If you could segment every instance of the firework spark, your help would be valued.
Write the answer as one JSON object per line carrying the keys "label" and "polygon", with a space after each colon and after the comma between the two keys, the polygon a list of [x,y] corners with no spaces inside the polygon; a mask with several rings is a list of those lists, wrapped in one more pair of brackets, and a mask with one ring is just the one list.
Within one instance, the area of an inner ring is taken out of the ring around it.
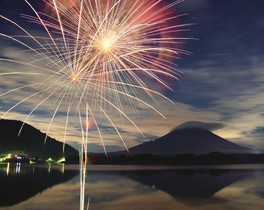
{"label": "firework spark", "polygon": [[[45,13],[37,11],[28,0],[23,0],[32,9],[34,16],[23,14],[23,18],[42,27],[46,36],[35,36],[14,21],[0,15],[0,17],[17,27],[25,35],[17,35],[13,36],[0,33],[2,37],[12,40],[26,48],[26,52],[35,55],[30,62],[23,62],[11,59],[1,58],[1,62],[11,62],[27,67],[27,72],[1,72],[0,76],[18,76],[23,77],[37,74],[38,80],[18,87],[14,87],[0,95],[7,98],[10,93],[14,94],[32,87],[38,90],[13,104],[1,117],[6,117],[9,112],[30,101],[37,101],[26,117],[24,123],[38,110],[44,108],[46,103],[51,103],[53,111],[46,133],[48,134],[56,117],[59,112],[65,112],[64,139],[65,143],[70,120],[74,117],[78,116],[82,135],[80,158],[81,174],[80,209],[84,209],[84,195],[87,159],[87,148],[89,137],[89,125],[92,124],[97,131],[105,152],[106,151],[100,126],[100,119],[106,119],[116,132],[128,151],[125,141],[116,123],[117,119],[111,118],[112,112],[118,112],[122,121],[128,121],[137,130],[142,133],[124,108],[124,104],[129,102],[131,110],[137,112],[137,107],[144,106],[164,117],[160,111],[146,101],[146,96],[155,102],[155,94],[169,100],[170,100],[154,87],[153,83],[165,89],[171,89],[168,78],[178,79],[180,73],[174,64],[175,58],[179,58],[181,54],[189,54],[180,48],[185,39],[178,36],[179,32],[185,31],[188,24],[175,24],[180,16],[174,16],[172,8],[184,0],[177,0],[167,5],[163,0],[76,0],[71,2],[59,0],[43,0],[46,6]],[[28,45],[28,39],[32,43]]]}

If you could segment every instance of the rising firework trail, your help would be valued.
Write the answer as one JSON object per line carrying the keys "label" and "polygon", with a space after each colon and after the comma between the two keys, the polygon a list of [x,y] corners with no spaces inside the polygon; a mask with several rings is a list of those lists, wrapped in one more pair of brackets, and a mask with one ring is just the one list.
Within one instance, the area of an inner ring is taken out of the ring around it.
{"label": "rising firework trail", "polygon": [[[20,31],[19,35],[11,35],[0,33],[1,38],[10,40],[22,46],[25,53],[32,56],[30,61],[24,61],[8,58],[0,58],[1,63],[7,62],[15,64],[23,68],[23,71],[0,71],[0,78],[33,78],[0,93],[2,101],[10,95],[29,91],[27,95],[15,102],[3,113],[2,118],[21,106],[30,104],[31,109],[24,119],[24,124],[39,110],[53,111],[46,130],[47,136],[57,116],[65,112],[64,137],[65,143],[71,120],[79,117],[80,132],[82,137],[80,152],[80,210],[85,208],[85,190],[86,170],[88,158],[88,153],[87,149],[91,124],[96,131],[106,154],[107,153],[100,125],[102,121],[107,121],[119,137],[127,151],[128,149],[118,125],[117,121],[127,121],[143,135],[129,113],[138,112],[138,107],[143,107],[152,110],[164,118],[160,111],[147,101],[150,99],[157,103],[155,95],[170,101],[162,92],[157,90],[157,85],[162,89],[172,90],[169,80],[178,78],[180,74],[174,62],[176,58],[188,53],[181,48],[186,38],[179,37],[179,33],[187,30],[188,24],[178,24],[178,19],[183,15],[176,15],[173,11],[176,5],[184,0],[177,0],[167,4],[165,0],[76,0],[72,1],[54,0],[43,0],[45,11],[37,11],[29,0],[24,0],[26,5],[32,10],[33,15],[22,14],[22,17],[42,30],[42,35],[36,35],[21,26],[13,20],[1,15],[0,17],[14,26]],[[113,113],[119,114],[121,120],[117,120]],[[129,104],[130,110],[126,110]]]}

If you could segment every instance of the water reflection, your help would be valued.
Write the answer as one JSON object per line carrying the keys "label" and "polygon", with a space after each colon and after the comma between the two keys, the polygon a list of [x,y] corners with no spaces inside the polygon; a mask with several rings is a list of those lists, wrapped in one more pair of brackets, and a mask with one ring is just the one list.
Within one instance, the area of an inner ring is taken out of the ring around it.
{"label": "water reflection", "polygon": [[20,173],[21,167],[21,163],[16,163],[15,173],[16,171],[16,173]]}
{"label": "water reflection", "polygon": [[79,173],[76,171],[68,171],[63,173],[58,169],[65,166],[61,166],[58,168],[51,169],[50,166],[44,166],[40,168],[19,163],[13,164],[8,163],[8,164],[0,166],[0,184],[1,188],[0,193],[0,206],[11,206],[17,204],[30,198],[57,184],[62,183],[72,178]]}
{"label": "water reflection", "polygon": [[[130,167],[123,167],[114,168],[110,166],[104,167],[100,166],[92,167],[88,170],[87,193],[91,201],[89,210],[149,210],[209,210],[213,209],[224,210],[228,209],[232,210],[236,209],[243,210],[260,210],[264,209],[264,185],[263,181],[264,175],[264,170],[257,166],[246,169],[242,167],[234,169],[229,167],[218,169],[213,168],[193,169],[190,168],[186,169],[174,168],[160,169],[152,167],[148,171],[144,168]],[[53,170],[52,165],[45,168],[34,168],[34,172],[34,176],[40,176],[33,181],[31,176],[31,182],[34,182],[35,186],[40,184],[40,179],[45,180],[41,174],[46,170],[46,176],[55,175],[46,180],[60,180],[60,184],[55,186],[43,188],[38,194],[15,205],[3,208],[12,210],[35,209],[39,210],[56,209],[79,209],[79,176],[68,176],[67,182],[62,183],[62,180],[58,175],[66,174],[70,172],[74,173],[78,173],[78,167],[70,169],[66,166]],[[1,190],[3,174],[6,177],[11,177],[11,171],[15,172],[10,165],[5,167],[5,171],[0,174]],[[15,184],[19,184],[19,181],[9,183],[9,190],[13,191],[18,189]],[[21,164],[20,173],[15,175],[16,179],[28,170],[33,170],[32,168],[25,169]],[[23,193],[33,190],[29,187],[21,186]],[[40,170],[45,170],[39,174],[35,172]],[[9,173],[7,176],[7,168],[9,167]]]}
{"label": "water reflection", "polygon": [[216,204],[224,202],[226,200],[214,195],[221,190],[238,181],[246,178],[252,176],[252,171],[248,170],[217,170],[213,169],[207,170],[197,170],[189,169],[187,170],[180,170],[158,171],[154,173],[150,171],[140,171],[136,173],[130,173],[125,175],[128,177],[150,187],[161,190],[172,196],[174,198],[185,205],[194,206],[201,205]]}
{"label": "water reflection", "polygon": [[10,163],[7,163],[6,171],[7,177],[9,175],[10,165]]}

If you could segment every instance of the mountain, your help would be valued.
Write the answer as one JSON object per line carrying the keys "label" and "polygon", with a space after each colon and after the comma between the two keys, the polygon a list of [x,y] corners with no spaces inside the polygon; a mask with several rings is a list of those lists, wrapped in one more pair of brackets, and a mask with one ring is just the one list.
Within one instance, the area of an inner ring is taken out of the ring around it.
{"label": "mountain", "polygon": [[161,137],[153,141],[149,141],[136,146],[129,149],[130,154],[142,154],[165,155],[170,155],[191,153],[192,154],[207,154],[212,152],[231,153],[253,153],[250,149],[240,146],[224,139],[216,135],[210,131],[206,129],[199,127],[184,127],[180,126],[180,127]]}
{"label": "mountain", "polygon": [[78,151],[65,143],[65,149],[63,154],[63,143],[56,140],[48,136],[45,145],[44,142],[46,135],[40,131],[28,124],[24,124],[21,134],[18,137],[18,133],[23,123],[20,121],[11,120],[7,120],[1,119],[0,122],[0,154],[7,154],[11,153],[26,154],[29,156],[39,157],[45,159],[50,157],[54,159],[61,158],[63,156],[78,155]]}

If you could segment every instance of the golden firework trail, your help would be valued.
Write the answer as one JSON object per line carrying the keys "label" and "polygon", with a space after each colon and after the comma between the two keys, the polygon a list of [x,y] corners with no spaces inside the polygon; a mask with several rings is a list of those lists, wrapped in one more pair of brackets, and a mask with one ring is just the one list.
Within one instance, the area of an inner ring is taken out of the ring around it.
{"label": "golden firework trail", "polygon": [[155,96],[160,96],[170,101],[167,97],[157,90],[156,86],[171,90],[169,79],[178,79],[180,73],[177,68],[174,60],[182,54],[190,54],[181,48],[187,38],[179,37],[179,33],[186,30],[190,24],[178,24],[178,19],[183,15],[176,15],[173,11],[176,5],[185,0],[178,0],[168,3],[164,0],[76,0],[72,1],[54,0],[44,0],[46,11],[37,11],[28,0],[24,0],[28,7],[32,9],[34,15],[22,15],[27,21],[40,25],[45,35],[34,35],[14,21],[0,14],[0,18],[17,27],[24,35],[8,35],[4,33],[0,33],[1,38],[9,39],[21,45],[27,52],[36,56],[29,62],[24,62],[12,59],[0,58],[0,62],[9,62],[27,67],[28,71],[0,72],[0,77],[11,76],[38,76],[38,81],[12,88],[0,94],[1,98],[33,87],[37,90],[15,103],[3,114],[2,119],[11,111],[30,100],[37,101],[25,119],[24,124],[38,110],[42,108],[44,104],[52,102],[53,112],[47,130],[47,136],[52,126],[53,122],[59,112],[65,112],[64,139],[65,143],[70,120],[74,117],[79,117],[82,136],[80,154],[80,210],[85,208],[85,182],[88,153],[87,149],[89,137],[89,123],[92,122],[99,136],[106,155],[107,153],[99,123],[101,119],[108,121],[123,143],[124,147],[128,150],[125,141],[116,123],[117,119],[111,118],[112,112],[119,113],[121,119],[129,122],[137,131],[142,132],[130,117],[125,104],[129,104],[132,111],[137,112],[137,107],[144,106],[164,117],[160,111],[148,102],[147,98],[152,100],[156,103]]}

